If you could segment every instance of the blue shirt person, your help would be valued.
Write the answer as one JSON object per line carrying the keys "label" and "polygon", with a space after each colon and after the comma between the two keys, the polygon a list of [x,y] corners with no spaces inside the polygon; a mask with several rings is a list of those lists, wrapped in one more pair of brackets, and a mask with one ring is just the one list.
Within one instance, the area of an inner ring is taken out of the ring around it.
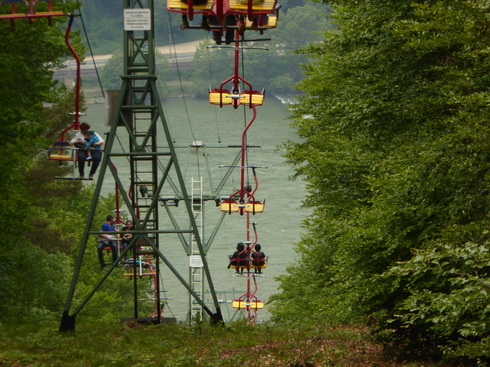
{"label": "blue shirt person", "polygon": [[[106,246],[110,246],[112,253],[112,262],[116,263],[118,256],[118,247],[115,234],[107,234],[101,233],[99,238],[97,242],[97,248],[99,260],[102,269],[105,265],[106,267],[103,254],[103,250]],[[114,224],[114,218],[112,215],[108,215],[105,222],[101,225],[101,232],[112,232],[116,231]]]}
{"label": "blue shirt person", "polygon": [[87,130],[85,134],[87,142],[85,148],[87,151],[87,156],[86,160],[92,160],[92,153],[90,149],[99,149],[100,151],[101,146],[94,143],[97,143],[101,141],[100,137],[92,130]]}

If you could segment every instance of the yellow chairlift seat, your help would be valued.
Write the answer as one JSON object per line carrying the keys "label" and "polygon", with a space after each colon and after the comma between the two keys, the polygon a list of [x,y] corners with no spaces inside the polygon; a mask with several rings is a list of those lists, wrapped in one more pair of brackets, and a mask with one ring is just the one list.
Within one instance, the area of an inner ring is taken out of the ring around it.
{"label": "yellow chairlift seat", "polygon": [[248,302],[240,300],[234,300],[232,303],[232,307],[234,308],[243,309],[247,309],[247,307],[251,308],[252,309],[263,309],[264,307],[264,303],[260,301],[250,301]]}
{"label": "yellow chairlift seat", "polygon": [[74,151],[67,141],[55,141],[52,146],[48,148],[48,158],[51,160],[66,161],[70,161],[74,159]]}
{"label": "yellow chairlift seat", "polygon": [[258,213],[262,213],[264,210],[265,204],[259,201],[250,201],[244,204],[245,208],[245,212],[254,213],[252,214]]}
{"label": "yellow chairlift seat", "polygon": [[3,0],[1,1],[0,1],[2,4],[13,3],[23,3],[23,5],[29,5],[28,2],[34,3],[33,5],[37,5],[35,3],[41,1],[42,2],[50,4],[52,7],[53,3],[60,3],[60,6],[64,1],[65,0],[61,0],[55,1],[57,0]]}
{"label": "yellow chairlift seat", "polygon": [[[187,10],[188,8],[188,4],[179,0],[167,0],[167,9],[170,10]],[[214,4],[214,0],[208,0],[206,3],[202,4],[194,4],[192,5],[192,9],[200,11],[211,11],[212,8]]]}
{"label": "yellow chairlift seat", "polygon": [[220,205],[220,209],[222,212],[233,213],[238,212],[242,206],[234,200],[232,199],[225,199],[221,201]]}
{"label": "yellow chairlift seat", "polygon": [[[272,12],[274,9],[276,5],[276,0],[265,0],[261,2],[252,0],[252,10],[254,11],[265,12]],[[248,1],[242,0],[230,0],[229,3],[230,10],[235,10],[246,11],[248,8]],[[254,4],[254,2],[256,3],[258,4]]]}
{"label": "yellow chairlift seat", "polygon": [[231,105],[234,100],[238,100],[238,104],[249,105],[262,105],[264,100],[264,94],[260,92],[256,91],[251,92],[247,90],[244,91],[240,94],[232,94],[229,90],[225,89],[212,89],[209,93],[209,103],[217,105]]}
{"label": "yellow chairlift seat", "polygon": [[56,154],[54,153],[49,155],[49,159],[52,160],[70,161],[72,160],[72,155],[62,154]]}
{"label": "yellow chairlift seat", "polygon": [[233,98],[233,96],[231,95],[229,90],[225,89],[211,89],[209,93],[209,101],[211,104],[220,105],[228,105],[232,104]]}
{"label": "yellow chairlift seat", "polygon": [[[0,3],[1,5],[12,4],[12,12],[8,14],[0,14],[0,19],[30,18],[42,18],[46,17],[49,18],[57,16],[65,16],[66,12],[55,10],[53,8],[54,3],[59,3],[60,6],[64,6],[64,1],[46,0],[2,0]],[[36,11],[36,6],[39,1],[48,4],[48,11]]]}
{"label": "yellow chairlift seat", "polygon": [[[141,256],[140,259],[136,261],[136,276],[142,277],[145,276],[155,276],[156,274],[155,266],[151,260],[147,258],[143,260]],[[129,263],[124,266],[123,272],[123,276],[128,277],[133,277],[135,274],[134,263]]]}
{"label": "yellow chairlift seat", "polygon": [[242,264],[238,265],[230,265],[229,267],[233,269],[246,269],[247,267],[247,265],[245,264]]}
{"label": "yellow chairlift seat", "polygon": [[[146,276],[150,276],[151,277],[156,275],[156,274],[155,270],[151,269],[137,267],[136,276],[142,277]],[[134,275],[134,271],[132,266],[128,266],[124,268],[124,272],[123,275],[125,277],[133,277]]]}
{"label": "yellow chairlift seat", "polygon": [[36,17],[44,17],[61,16],[66,16],[66,13],[59,11],[44,11],[40,12],[35,12]]}
{"label": "yellow chairlift seat", "polygon": [[250,94],[250,91],[244,90],[240,96],[240,103],[244,105],[262,105],[264,100],[264,94],[257,91],[252,91]]}

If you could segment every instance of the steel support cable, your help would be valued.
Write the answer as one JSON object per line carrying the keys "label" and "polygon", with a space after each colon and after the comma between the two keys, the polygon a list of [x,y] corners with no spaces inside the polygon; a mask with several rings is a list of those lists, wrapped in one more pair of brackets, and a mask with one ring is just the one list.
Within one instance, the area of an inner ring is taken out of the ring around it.
{"label": "steel support cable", "polygon": [[[79,0],[77,0],[77,7],[81,22],[84,33],[90,53],[91,57],[97,77],[99,85],[103,97],[105,100],[105,94],[100,77],[100,76],[96,62],[94,56],[90,40],[85,24],[84,19],[82,13],[80,9],[80,5]],[[122,151],[125,153],[125,149],[118,135],[116,135],[116,138]],[[130,158],[126,157],[127,162],[130,163]]]}
{"label": "steel support cable", "polygon": [[187,120],[193,140],[196,141],[195,136],[190,119],[189,113],[187,105],[183,87],[182,78],[181,76],[179,63],[176,49],[174,36],[172,28],[172,23],[170,13],[169,14],[170,33],[171,39],[171,44],[173,48],[173,52],[175,59],[177,72],[180,88],[180,89],[184,104],[184,108],[186,113]]}
{"label": "steel support cable", "polygon": [[[208,85],[213,85],[214,79],[212,66],[210,53],[210,49],[206,47],[206,53],[208,64],[209,74],[210,84]],[[218,143],[221,143],[221,139],[219,125],[218,112],[217,114],[218,107],[214,105],[215,118],[217,130],[218,138]],[[209,37],[206,38],[209,40]]]}
{"label": "steel support cable", "polygon": [[[180,69],[177,53],[176,49],[174,36],[172,28],[172,22],[170,12],[168,12],[168,16],[170,28],[171,44],[173,46],[173,50],[175,59],[178,78],[182,97],[184,105],[184,108],[190,130],[192,136],[193,142],[197,141],[194,132],[190,118],[184,91]],[[200,177],[200,169],[199,158],[197,154],[196,158],[198,170],[198,174]]]}
{"label": "steel support cable", "polygon": [[168,301],[167,292],[165,289],[162,273],[160,272],[158,281],[160,282],[162,290],[161,291],[163,294],[163,298],[165,305],[165,307],[161,309],[161,312],[165,311],[163,310],[168,310],[172,316],[172,317],[176,318],[176,317],[171,308]]}
{"label": "steel support cable", "polygon": [[[210,48],[207,47],[206,50],[207,59],[208,63],[209,74],[210,84],[208,85],[213,85],[214,81],[213,70],[211,60]],[[220,120],[218,114],[218,106],[214,105],[214,110],[216,125],[218,137],[218,143],[221,144],[220,127],[219,129]],[[222,152],[221,148],[218,148],[219,165],[222,165]],[[224,175],[223,171],[221,170],[220,169],[221,175],[220,179],[223,179]],[[209,40],[209,37],[206,38]]]}
{"label": "steel support cable", "polygon": [[94,57],[91,45],[85,25],[81,10],[80,9],[80,5],[79,0],[77,0],[77,6],[81,21],[82,26],[90,53],[91,55],[92,60],[96,73],[99,84],[102,94],[103,98],[105,98],[105,94],[102,85],[100,77],[96,63]]}
{"label": "steel support cable", "polygon": [[[174,42],[173,39],[173,33],[172,28],[171,17],[170,12],[167,12],[168,20],[170,26],[169,27],[169,33],[171,40],[170,38],[169,49],[169,54],[170,54],[172,50],[172,46]],[[171,120],[169,119],[167,119],[168,123],[168,127],[170,134],[172,138],[173,143],[176,143],[176,140],[174,134],[172,133],[172,129]],[[163,107],[164,112],[167,111],[166,105],[164,104],[162,104],[162,109]],[[168,112],[167,115],[169,116]]]}
{"label": "steel support cable", "polygon": [[[77,7],[81,22],[84,33],[90,53],[91,57],[97,77],[99,85],[103,97],[105,100],[105,93],[102,84],[97,66],[95,61],[94,56],[89,37],[87,31],[82,13],[80,9],[80,5],[79,0],[77,0]],[[125,151],[124,147],[118,136],[116,136],[117,139],[120,146],[123,151],[124,153]],[[127,159],[129,163],[129,157],[125,158]]]}

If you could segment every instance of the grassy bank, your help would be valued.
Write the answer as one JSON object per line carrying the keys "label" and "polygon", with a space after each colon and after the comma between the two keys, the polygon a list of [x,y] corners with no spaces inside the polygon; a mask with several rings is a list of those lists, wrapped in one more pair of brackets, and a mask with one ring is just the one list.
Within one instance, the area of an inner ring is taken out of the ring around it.
{"label": "grassy bank", "polygon": [[4,325],[0,326],[0,366],[218,366],[376,366],[380,367],[417,366],[431,366],[431,363],[395,362],[382,353],[381,347],[370,341],[367,330],[353,327],[287,327],[270,324],[264,324],[251,327],[239,322],[220,327],[198,324],[193,326],[175,325],[160,325],[154,326],[135,324],[116,325],[112,324],[89,324],[79,323],[75,332],[61,333],[57,332],[58,324],[53,323],[8,327]]}

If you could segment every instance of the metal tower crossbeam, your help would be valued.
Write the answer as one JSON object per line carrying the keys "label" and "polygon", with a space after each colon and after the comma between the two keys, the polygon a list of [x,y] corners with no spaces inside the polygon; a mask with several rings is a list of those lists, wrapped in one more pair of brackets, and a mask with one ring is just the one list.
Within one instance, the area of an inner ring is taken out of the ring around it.
{"label": "metal tower crossbeam", "polygon": [[[142,242],[147,246],[152,248],[157,260],[156,271],[158,280],[160,272],[160,259],[190,293],[214,322],[223,321],[220,308],[205,255],[205,251],[192,209],[192,204],[188,194],[156,86],[154,28],[154,0],[123,0],[125,15],[124,46],[124,68],[117,110],[113,118],[94,194],[73,276],[60,327],[61,331],[74,330],[77,315],[116,266],[112,265],[80,307],[71,314],[72,303],[88,239],[98,200],[106,174],[111,173],[123,200],[135,224],[134,235],[135,239],[130,244],[131,250],[137,251],[138,242]],[[177,240],[160,241],[160,237],[169,234],[192,233],[197,249],[202,261],[204,275],[211,291],[215,311],[211,310],[201,298],[184,279],[165,256],[159,242],[176,246]],[[188,217],[182,230],[171,229],[167,230],[159,228],[159,198],[165,185],[170,179],[170,174],[177,178],[175,184],[181,193]],[[128,151],[123,153],[113,152],[114,142],[118,133],[118,126],[129,136]],[[129,159],[130,169],[129,177],[130,186],[127,190],[122,183],[127,181],[116,168],[119,161],[127,164]],[[157,143],[159,134],[164,135],[159,138],[167,143],[164,151],[159,150]],[[121,252],[118,263],[130,249]],[[159,323],[161,313],[159,308],[155,314]],[[135,318],[138,318],[137,303],[135,299]],[[158,288],[155,293],[158,298],[160,293]],[[159,299],[154,303],[160,308]]]}

